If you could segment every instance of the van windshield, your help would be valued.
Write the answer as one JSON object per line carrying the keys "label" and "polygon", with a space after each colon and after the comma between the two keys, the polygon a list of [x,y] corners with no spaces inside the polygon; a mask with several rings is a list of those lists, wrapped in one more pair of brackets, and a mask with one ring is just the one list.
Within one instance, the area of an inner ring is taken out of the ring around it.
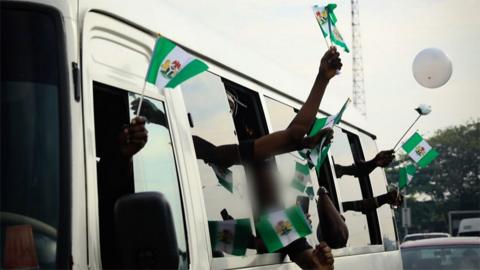
{"label": "van windshield", "polygon": [[0,261],[2,269],[12,269],[55,268],[57,253],[57,229],[59,225],[59,207],[60,159],[59,88],[59,53],[61,49],[57,41],[57,31],[55,19],[48,14],[31,9],[22,9],[13,5],[1,5],[1,58],[0,113],[1,144],[0,175],[1,188],[0,219]]}

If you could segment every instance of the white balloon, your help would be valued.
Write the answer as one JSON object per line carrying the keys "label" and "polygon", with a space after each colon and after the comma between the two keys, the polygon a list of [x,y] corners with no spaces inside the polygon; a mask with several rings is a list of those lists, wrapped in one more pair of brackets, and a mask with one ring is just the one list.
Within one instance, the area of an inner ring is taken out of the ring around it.
{"label": "white balloon", "polygon": [[428,48],[419,52],[414,59],[412,67],[413,75],[417,82],[421,85],[428,88],[437,88],[445,84],[450,79],[452,72],[452,65],[450,60],[446,54],[442,51],[436,48]]}

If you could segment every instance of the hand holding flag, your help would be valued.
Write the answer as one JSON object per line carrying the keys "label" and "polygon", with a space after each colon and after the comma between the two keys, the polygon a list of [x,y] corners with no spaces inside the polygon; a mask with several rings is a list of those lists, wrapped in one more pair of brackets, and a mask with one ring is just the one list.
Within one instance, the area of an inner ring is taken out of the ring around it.
{"label": "hand holding flag", "polygon": [[321,60],[319,71],[319,76],[323,76],[326,80],[330,80],[333,77],[338,74],[338,73],[341,69],[343,65],[339,56],[340,56],[336,48],[336,47],[331,46],[325,53]]}
{"label": "hand holding flag", "polygon": [[[307,159],[308,163],[315,166],[318,174],[320,168],[327,156],[331,143],[327,144],[324,142],[327,142],[326,137],[323,137],[321,142],[313,148],[309,149],[304,149],[299,151],[300,156]],[[338,113],[329,117],[316,119],[310,132],[309,131],[309,136],[313,136],[324,130],[328,128],[332,128],[341,121],[341,118],[348,105],[351,101],[349,97]]]}

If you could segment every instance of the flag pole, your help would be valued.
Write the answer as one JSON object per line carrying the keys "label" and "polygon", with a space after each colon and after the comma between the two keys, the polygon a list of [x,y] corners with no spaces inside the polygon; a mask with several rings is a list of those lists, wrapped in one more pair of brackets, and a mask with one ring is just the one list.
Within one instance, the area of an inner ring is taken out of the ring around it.
{"label": "flag pole", "polygon": [[[331,45],[328,44],[328,41],[326,37],[324,35],[324,40],[325,40],[327,47],[327,51],[329,49]],[[323,34],[322,33],[322,35],[323,35]]]}
{"label": "flag pole", "polygon": [[406,135],[419,119],[422,115],[423,114],[419,114],[417,118],[415,120],[406,131],[401,137],[398,141],[393,148],[394,151],[395,149],[401,141]]}
{"label": "flag pole", "polygon": [[135,117],[138,117],[140,114],[141,109],[144,97],[144,94],[146,86],[146,81],[145,79],[143,85],[140,98],[139,103],[137,108],[137,112]]}
{"label": "flag pole", "polygon": [[[146,89],[147,78],[145,78],[142,89],[140,98],[139,103],[137,110],[136,116],[134,117],[138,117],[140,114],[141,109],[144,97],[145,87]],[[160,33],[156,33],[156,42],[154,47],[157,45],[158,39],[159,37],[160,39],[161,35]],[[155,50],[155,47],[152,53],[152,58]],[[150,69],[150,65],[149,68],[147,69]]]}
{"label": "flag pole", "polygon": [[330,46],[334,46],[336,47],[332,41],[331,38],[332,40],[332,32],[331,25],[330,12],[331,11],[327,10],[327,17],[329,32],[330,42]]}

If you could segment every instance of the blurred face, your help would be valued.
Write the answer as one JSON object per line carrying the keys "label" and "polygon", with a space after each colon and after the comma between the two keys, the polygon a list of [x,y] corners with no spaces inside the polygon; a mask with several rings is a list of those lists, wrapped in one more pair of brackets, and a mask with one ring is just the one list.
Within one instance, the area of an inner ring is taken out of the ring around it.
{"label": "blurred face", "polygon": [[276,206],[280,201],[277,195],[276,182],[276,173],[271,166],[265,165],[258,165],[260,166],[255,166],[255,170],[254,175],[255,175],[254,184],[257,196],[257,199],[260,205],[260,209],[265,208]]}

